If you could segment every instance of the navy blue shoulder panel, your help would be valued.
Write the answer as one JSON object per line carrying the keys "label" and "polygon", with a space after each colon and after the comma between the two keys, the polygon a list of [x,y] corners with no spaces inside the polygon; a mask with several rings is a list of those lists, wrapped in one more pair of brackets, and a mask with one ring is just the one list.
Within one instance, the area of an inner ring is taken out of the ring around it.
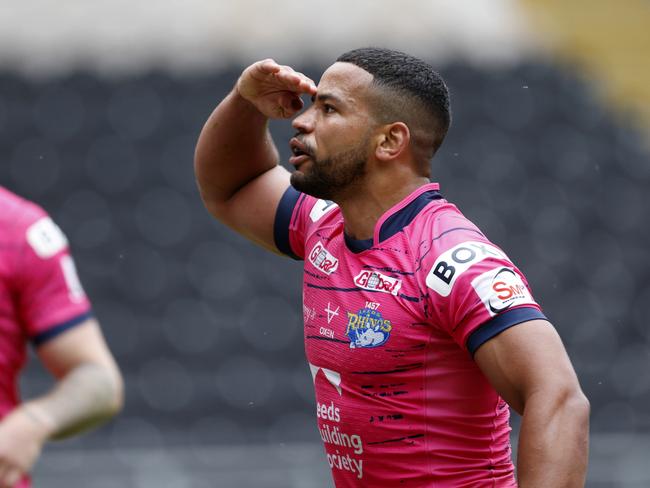
{"label": "navy blue shoulder panel", "polygon": [[351,237],[344,233],[345,242],[349,250],[356,254],[360,253],[371,248],[373,244],[373,238],[360,240]]}
{"label": "navy blue shoulder panel", "polygon": [[379,241],[381,242],[400,232],[404,227],[408,226],[424,207],[434,200],[441,199],[442,195],[437,190],[425,191],[405,207],[389,217],[382,225],[379,234]]}
{"label": "navy blue shoulder panel", "polygon": [[37,335],[31,339],[32,344],[36,347],[40,346],[64,332],[80,324],[93,317],[93,313],[91,310],[75,317],[60,324],[53,326],[46,331]]}
{"label": "navy blue shoulder panel", "polygon": [[492,338],[511,327],[527,321],[539,319],[548,320],[543,313],[536,308],[530,307],[520,307],[501,313],[482,325],[470,335],[467,341],[467,347],[471,354],[473,355],[479,347]]}
{"label": "navy blue shoulder panel", "polygon": [[[423,208],[428,205],[431,201],[442,198],[442,196],[437,190],[431,190],[423,193],[406,206],[399,210],[384,221],[379,232],[379,242],[386,240],[399,232],[405,227],[410,224]],[[345,241],[348,248],[354,253],[360,253],[373,247],[373,239],[357,240],[350,237],[346,234]]]}
{"label": "navy blue shoulder panel", "polygon": [[294,208],[302,194],[291,186],[289,186],[282,197],[278,205],[276,212],[274,224],[274,239],[276,247],[284,254],[296,260],[303,260],[292,251],[289,238],[289,229]]}

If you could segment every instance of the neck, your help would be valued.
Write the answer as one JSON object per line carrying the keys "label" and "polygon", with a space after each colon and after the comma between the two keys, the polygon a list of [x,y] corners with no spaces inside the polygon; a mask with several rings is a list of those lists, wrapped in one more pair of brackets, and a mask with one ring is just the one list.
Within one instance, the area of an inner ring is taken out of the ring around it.
{"label": "neck", "polygon": [[399,179],[374,182],[367,181],[337,201],[344,217],[346,234],[354,239],[362,240],[373,238],[374,230],[377,222],[386,211],[401,201],[418,188],[431,182],[425,177],[412,177],[404,180]]}

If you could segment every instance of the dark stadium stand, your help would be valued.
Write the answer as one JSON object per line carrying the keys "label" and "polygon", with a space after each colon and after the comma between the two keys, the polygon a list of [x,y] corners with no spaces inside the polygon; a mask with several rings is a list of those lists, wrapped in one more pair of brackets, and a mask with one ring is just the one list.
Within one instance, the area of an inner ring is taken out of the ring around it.
{"label": "dark stadium stand", "polygon": [[[301,265],[258,250],[207,216],[194,185],[192,162],[194,144],[202,123],[236,78],[238,70],[212,76],[177,79],[159,72],[132,79],[106,80],[80,73],[46,81],[32,81],[0,72],[0,183],[44,206],[69,236],[80,274],[127,381],[127,402],[123,415],[102,430],[67,444],[76,448],[172,448],[319,441],[315,423],[310,374],[303,356],[301,332]],[[646,225],[650,199],[650,157],[644,151],[641,136],[625,118],[606,112],[594,98],[590,86],[576,75],[556,67],[533,63],[507,69],[483,70],[454,64],[441,68],[451,90],[454,119],[450,133],[433,164],[434,179],[441,182],[443,195],[458,205],[496,243],[502,246],[527,276],[536,297],[563,337],[592,407],[592,432],[650,432],[650,330],[643,307],[650,301],[650,228]],[[48,378],[32,364],[23,382],[25,396],[43,391]],[[287,158],[291,126],[285,122],[272,125],[283,159]]]}

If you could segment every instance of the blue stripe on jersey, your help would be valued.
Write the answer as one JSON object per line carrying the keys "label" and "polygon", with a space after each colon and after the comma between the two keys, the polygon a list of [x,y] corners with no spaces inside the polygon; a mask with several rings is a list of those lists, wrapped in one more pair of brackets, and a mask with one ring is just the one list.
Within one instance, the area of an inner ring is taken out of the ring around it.
{"label": "blue stripe on jersey", "polygon": [[[391,237],[399,232],[405,227],[411,223],[424,207],[434,200],[441,199],[442,195],[437,190],[431,190],[423,193],[405,207],[396,212],[384,221],[379,232],[379,241],[381,242]],[[357,240],[345,235],[345,241],[349,249],[354,253],[359,253],[369,249],[373,246],[373,239]]]}
{"label": "blue stripe on jersey", "polygon": [[302,194],[291,186],[289,186],[283,195],[278,205],[276,212],[274,224],[274,239],[276,247],[284,254],[296,260],[303,260],[295,254],[291,248],[289,237],[289,229],[294,207]]}
{"label": "blue stripe on jersey", "polygon": [[37,335],[31,339],[32,344],[37,347],[52,339],[75,326],[80,324],[93,317],[93,313],[91,310],[75,317],[67,321],[49,328],[48,330]]}
{"label": "blue stripe on jersey", "polygon": [[442,195],[437,190],[431,190],[423,193],[405,207],[389,217],[381,226],[379,234],[379,241],[381,242],[400,232],[404,227],[408,226],[424,207],[434,200],[441,199]]}
{"label": "blue stripe on jersey", "polygon": [[480,346],[505,330],[511,327],[527,321],[539,319],[548,320],[538,309],[531,307],[521,307],[501,313],[482,325],[471,334],[467,341],[467,347],[472,356]]}
{"label": "blue stripe on jersey", "polygon": [[349,250],[356,254],[362,252],[371,248],[373,244],[373,238],[360,240],[358,239],[354,239],[346,234],[344,233],[345,242]]}

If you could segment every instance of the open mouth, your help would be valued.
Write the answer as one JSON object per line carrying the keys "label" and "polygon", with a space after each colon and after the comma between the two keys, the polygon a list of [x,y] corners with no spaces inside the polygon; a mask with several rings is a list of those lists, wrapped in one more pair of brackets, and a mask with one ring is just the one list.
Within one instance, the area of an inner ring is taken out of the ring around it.
{"label": "open mouth", "polygon": [[296,168],[303,163],[308,159],[311,159],[311,154],[307,150],[306,146],[300,141],[296,138],[292,138],[290,142],[291,153],[294,155],[289,158],[289,163],[296,167]]}

